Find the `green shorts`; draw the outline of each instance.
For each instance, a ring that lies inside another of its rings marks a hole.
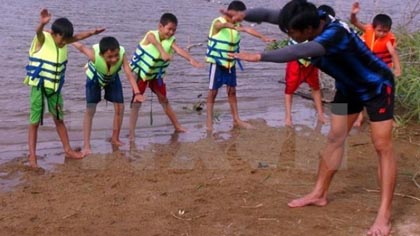
[[[30,124],[35,124],[40,122],[43,115],[42,104],[42,89],[39,89],[33,85],[31,89],[30,102],[30,115],[29,120]],[[61,93],[57,94],[51,89],[45,88],[45,92],[44,97],[47,101],[48,110],[56,119],[58,111],[58,116],[59,120],[63,120],[63,99]]]

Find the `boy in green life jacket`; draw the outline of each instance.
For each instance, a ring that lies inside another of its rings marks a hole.
[[[241,120],[238,113],[236,90],[236,63],[242,68],[241,64],[236,60],[228,57],[227,54],[230,53],[239,52],[240,32],[245,32],[266,42],[271,42],[276,40],[266,37],[250,27],[242,27],[239,21],[235,21],[226,15],[223,15],[213,20],[208,37],[208,47],[206,57],[206,61],[210,63],[209,84],[209,90],[207,100],[207,119],[206,123],[208,132],[209,131],[213,130],[213,110],[216,97],[219,89],[224,85],[226,85],[229,102],[234,126],[245,128],[250,128],[251,125]],[[246,7],[244,3],[240,1],[232,1],[228,7],[229,10],[239,12],[245,11]]]
[[[105,100],[114,103],[114,110],[115,110],[111,143],[118,146],[124,145],[119,138],[123,117],[124,110],[123,91],[121,82],[119,76],[119,70],[123,69],[135,94],[134,102],[140,102],[144,101],[143,95],[141,95],[138,88],[127,59],[124,47],[120,46],[118,41],[113,37],[103,37],[98,44],[93,45],[93,48],[89,48],[79,42],[73,44],[77,49],[88,57],[89,61],[87,65],[86,72],[87,77],[86,84],[86,99],[87,105],[83,123],[84,141],[83,153],[88,156],[91,152],[90,137],[91,136],[92,122],[97,106],[101,99],[101,90],[105,90]]]
[[[170,105],[166,95],[166,86],[163,80],[166,73],[166,69],[169,65],[173,54],[175,52],[184,58],[194,67],[199,68],[205,66],[196,60],[186,51],[177,45],[174,37],[177,27],[178,21],[175,15],[170,13],[166,13],[161,16],[158,30],[148,32],[143,39],[138,45],[130,63],[131,68],[133,72],[137,77],[139,93],[143,95],[148,85],[148,87],[157,95],[159,101],[174,127],[176,132],[185,132],[186,130],[179,122],[173,110]],[[133,102],[130,115],[129,134],[130,140],[135,140],[135,131],[138,118],[138,114],[141,104],[140,103]]]
[[[24,83],[31,86],[29,128],[28,135],[29,157],[29,165],[32,167],[38,167],[37,162],[36,152],[37,134],[39,125],[43,123],[44,104],[47,99],[47,106],[49,111],[53,117],[57,132],[63,145],[65,156],[69,158],[78,159],[83,158],[83,153],[74,151],[71,147],[66,127],[63,121],[63,99],[61,93],[61,89],[64,83],[64,78],[67,61],[67,44],[81,40],[104,31],[106,29],[100,28],[80,33],[73,36],[73,24],[66,18],[60,18],[54,21],[51,28],[51,32],[44,31],[44,26],[49,23],[51,16],[47,9],[42,9],[40,15],[40,22],[36,29],[36,35],[33,40],[29,53],[29,63],[26,68],[27,71]]]

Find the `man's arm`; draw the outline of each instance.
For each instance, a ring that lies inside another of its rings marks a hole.
[[[150,43],[156,47],[161,55],[161,56],[164,61],[168,61],[171,60],[171,55],[168,54],[163,48],[161,43],[157,41],[157,40],[154,34],[150,33],[148,33],[147,37],[146,35],[146,40]]]
[[[79,42],[75,42],[71,44],[82,53],[87,56],[90,61],[95,62],[95,58],[94,51],[90,48],[87,47],[83,44]]]
[[[130,84],[133,90],[135,95],[134,100],[134,102],[142,102],[146,99],[144,97],[140,92],[135,79],[133,75],[127,59],[124,52],[123,59],[123,69]]]
[[[360,5],[358,1],[357,1],[353,3],[352,8],[351,14],[350,17],[350,22],[356,27],[363,32],[365,32],[366,29],[366,25],[360,22],[358,18],[357,19],[357,15],[360,10]]]
[[[200,68],[204,67],[204,65],[196,60],[186,51],[180,47],[174,42],[172,45],[172,47],[177,54],[178,54],[187,60],[193,67]]]
[[[229,56],[239,59],[247,61],[255,62],[260,61],[270,62],[281,63],[292,61],[302,58],[323,56],[326,52],[325,48],[321,44],[311,41],[307,43],[298,44],[289,46],[275,50],[267,52],[259,53],[237,53],[229,54]]]

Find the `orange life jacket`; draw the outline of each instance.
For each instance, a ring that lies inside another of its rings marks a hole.
[[[394,66],[393,65],[392,61],[392,57],[388,50],[386,45],[388,41],[389,42],[390,42],[392,46],[395,46],[395,42],[396,42],[394,34],[390,31],[385,37],[381,38],[375,38],[375,33],[374,29],[372,25],[368,25],[365,30],[364,35],[363,33],[362,38],[365,42],[368,47],[375,55],[383,60],[390,67]]]

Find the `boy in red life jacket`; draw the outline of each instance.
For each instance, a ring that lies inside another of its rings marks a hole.
[[[380,58],[391,68],[393,68],[394,75],[398,77],[401,75],[401,69],[400,62],[398,54],[396,50],[396,40],[394,34],[391,32],[392,20],[388,15],[384,14],[379,14],[375,16],[371,24],[364,24],[358,20],[356,15],[360,10],[360,5],[358,1],[353,3],[350,19],[351,23],[363,32],[362,38],[367,46],[376,56]],[[361,112],[357,120],[353,125],[357,127],[360,127],[363,121],[363,113]]]

